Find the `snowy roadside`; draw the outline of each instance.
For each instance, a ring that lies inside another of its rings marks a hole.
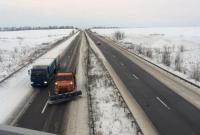
[[[197,88],[200,88],[200,81],[195,80],[190,78],[188,74],[180,72],[181,71],[177,71],[171,67],[165,65],[161,63],[154,59],[148,57],[142,54],[140,54],[136,51],[133,49],[128,47],[122,43],[120,42],[118,42],[114,40],[109,37],[105,36],[104,38],[108,40],[113,42],[115,44],[129,52],[143,59],[149,63],[152,63],[150,64],[154,65],[164,71],[165,71],[174,77],[177,77],[177,79],[188,82],[188,84],[190,84]],[[200,74],[200,73],[198,69],[196,69],[196,73],[198,77]],[[198,68],[199,67],[194,67],[197,68]],[[196,91],[199,92],[200,92],[200,91]]]
[[[38,57],[57,45],[59,43],[69,37],[70,33],[73,30],[53,30],[39,31],[35,30],[37,31],[20,31],[14,32],[16,31],[10,32],[0,32],[0,82],[12,74],[12,73],[17,71]]]
[[[70,106],[68,110],[65,115],[66,116],[66,120],[63,127],[64,127],[63,135],[89,135],[88,118],[88,110],[87,91],[86,92],[87,84],[87,66],[88,50],[88,46],[84,35],[82,32],[81,46],[80,44],[79,54],[79,58],[78,65],[76,73],[77,89],[82,91],[82,96],[71,101],[70,102]]]
[[[18,118],[20,114],[24,112],[23,111],[30,103],[32,99],[37,94],[37,90],[34,89],[30,84],[30,77],[27,72],[31,67],[32,65],[30,64],[18,72],[8,79],[2,83],[0,85],[0,115],[0,123],[8,124],[12,124],[14,119],[15,121],[17,116]],[[64,42],[60,44],[51,50],[50,52],[51,54],[51,51],[55,51],[59,52],[60,50],[67,49],[67,48],[69,45],[78,34],[79,33],[77,33]]]
[[[200,39],[199,41],[200,33],[200,27],[187,27],[189,28],[182,27],[174,28],[138,28],[116,29],[100,29],[102,30],[96,29],[92,30],[98,33],[103,36],[116,41],[118,45],[122,47],[130,52],[134,53],[147,60],[168,71],[188,81],[200,86],[200,54],[199,50],[200,46]],[[117,41],[115,38],[114,33],[118,31],[125,35],[123,39]]]
[[[129,113],[128,108],[127,110],[125,106],[124,108],[124,104],[120,99],[117,94],[118,91],[112,82],[110,77],[108,73],[101,63],[94,54],[94,53],[90,51],[88,76],[88,85],[90,90],[93,115],[94,125],[94,134],[101,135],[116,135],[120,134],[127,135],[132,135],[137,134],[137,131],[136,126],[133,121],[135,121],[134,120]]]

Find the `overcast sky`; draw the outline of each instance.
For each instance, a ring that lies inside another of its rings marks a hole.
[[[60,25],[71,25],[80,27],[103,26],[120,26],[125,27],[164,26],[200,26],[200,0],[0,0],[0,27],[11,26],[37,26]]]

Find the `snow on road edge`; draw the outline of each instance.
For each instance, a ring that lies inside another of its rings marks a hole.
[[[30,78],[27,71],[31,68],[31,64],[21,70],[15,74],[13,76],[2,83],[0,85],[0,115],[1,113],[0,119],[0,123],[5,124],[10,124],[14,123],[11,121],[15,121],[21,114],[26,108],[23,107],[27,106],[26,107],[31,103],[32,98],[29,98],[33,95],[37,95],[34,93],[37,93],[37,90],[33,89],[30,84]],[[78,34],[79,33],[77,33],[63,43],[62,43],[53,49],[59,49],[66,48],[71,42]]]
[[[140,128],[139,132],[140,131],[142,130],[143,134],[153,135],[157,135],[159,134],[158,132],[143,110],[141,107],[134,98],[131,94],[127,88],[118,76],[117,74],[112,67],[108,62],[104,56],[103,55],[99,48],[95,45],[94,41],[86,34],[88,39],[89,44],[92,49],[104,65],[109,73],[115,84],[119,90],[120,93],[127,105],[131,112],[133,117],[135,117],[136,123],[138,123],[138,124]]]
[[[66,135],[89,135],[88,116],[88,105],[86,88],[87,88],[87,65],[87,60],[88,54],[87,56],[88,46],[86,40],[82,32],[82,38],[80,47],[79,52],[79,58],[77,70],[76,75],[77,86],[77,90],[81,90],[82,91],[82,95],[81,97],[71,101],[69,111],[66,111],[66,114],[65,114],[68,119],[65,125],[64,126],[66,127],[64,133]]]
[[[123,103],[118,100],[119,99],[115,92],[116,90],[113,85],[110,79],[107,72],[105,72],[106,69],[104,68],[100,62],[93,53],[89,53],[91,54],[89,60],[90,60],[89,67],[89,86],[91,93],[92,104],[93,112],[93,116],[95,128],[95,134],[102,135],[117,135],[115,134],[131,135],[136,134],[137,130],[135,124],[131,123],[135,120],[129,115],[129,111],[123,107]]]

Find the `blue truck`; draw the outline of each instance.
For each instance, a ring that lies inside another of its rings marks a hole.
[[[60,45],[49,51],[38,59],[32,64],[32,67],[28,72],[30,76],[31,84],[33,86],[47,86],[51,81],[54,75],[58,70],[60,66],[59,64],[61,59],[63,58],[66,53],[66,49],[67,50],[69,45],[68,45],[64,42],[65,43],[61,43]]]
[[[57,50],[56,48],[51,50],[47,53],[42,56],[38,59],[32,64],[32,67],[28,72],[30,76],[31,84],[33,87],[38,86],[47,86],[49,84],[53,77],[56,72],[59,68],[59,64],[61,59],[65,53],[65,49],[59,48],[57,46]]]
[[[34,63],[32,67],[29,71],[31,82],[31,84],[33,87],[38,86],[47,86],[52,78],[54,74],[58,69],[58,61],[55,60],[57,59],[51,58],[43,58],[39,59],[36,63]]]

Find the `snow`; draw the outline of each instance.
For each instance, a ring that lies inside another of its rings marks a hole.
[[[47,50],[52,47],[52,44],[61,39],[65,36],[65,37],[69,35],[72,30],[73,29],[58,29],[56,30],[36,30],[22,31],[18,31],[0,32],[0,80],[1,80],[7,76],[21,67],[30,60],[35,58],[46,51]]]
[[[64,36],[66,36],[73,30],[71,29],[57,29],[55,30],[36,30],[18,31],[10,31],[0,32],[0,41],[1,49],[9,50],[13,50],[16,46],[32,46],[30,47],[41,45],[43,42],[43,44],[51,42],[55,40]]]
[[[88,52],[88,46],[84,35],[83,34],[85,33],[82,33],[81,45],[79,51],[79,59],[77,68],[76,73],[77,90],[81,90],[82,91],[82,95],[81,96],[74,99],[70,102],[70,105],[68,109],[65,114],[67,118],[67,120],[66,121],[70,124],[65,124],[63,125],[67,127],[64,127],[65,130],[63,135],[89,135],[89,127],[88,120],[89,122],[88,115],[88,109],[87,90],[87,63],[88,55],[87,50]]]
[[[31,87],[30,76],[28,76],[28,71],[32,66],[32,64],[29,65],[21,70],[15,74],[10,78],[0,84],[0,115],[0,123],[6,123],[12,119],[13,119],[14,116],[12,115],[16,115],[18,110],[25,104],[31,95],[34,91],[35,90]],[[76,36],[77,36],[78,33],[77,33],[66,41],[54,48],[54,50],[58,50],[57,51],[61,49],[65,50]]]
[[[136,134],[136,128],[134,124],[132,124],[133,118],[129,117],[128,118],[128,114],[127,110],[122,107],[120,102],[118,99],[117,95],[116,95],[114,87],[107,73],[104,68],[93,53],[90,53],[89,78],[89,87],[90,87],[93,112],[93,116],[95,128],[95,134],[104,135],[120,135],[118,134],[127,135],[132,135]]]
[[[165,34],[163,35],[178,36],[176,35],[181,36],[200,36],[200,27],[148,27],[144,28],[124,28],[108,29],[92,29],[92,31],[94,31],[100,34],[107,35],[111,35],[113,32],[118,31],[122,31],[126,33],[128,35],[136,34],[137,35],[147,35],[152,34],[156,35],[156,34],[160,35],[161,33],[161,35]]]
[[[136,49],[139,45],[140,46],[145,49],[142,50],[144,50],[150,48],[152,51],[153,55],[152,59],[150,59],[145,56],[140,55],[158,65],[163,67],[171,72],[172,72],[184,78],[196,83],[191,77],[193,71],[192,71],[194,66],[200,64],[200,27],[166,27],[164,28],[137,28],[115,29],[92,29],[92,31],[96,32],[104,36],[106,36],[112,39],[114,39],[113,34],[114,32],[119,31],[124,32],[126,37],[122,40],[121,40],[119,45],[127,49],[132,52],[137,53]],[[172,63],[169,68],[162,64],[162,55],[163,49],[165,46],[170,47],[171,51],[171,57]],[[176,57],[178,53],[180,53],[182,61],[182,73],[175,71],[175,57]],[[183,47],[184,51],[181,52],[179,48]]]
[[[38,66],[38,65],[42,66],[40,65],[49,66],[52,62],[53,64],[54,59],[52,58],[47,58],[49,59],[45,58],[47,59],[41,58],[39,59],[35,62],[34,61],[33,66]]]

